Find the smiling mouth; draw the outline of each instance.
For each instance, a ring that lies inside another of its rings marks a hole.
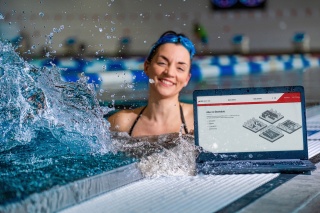
[[[164,79],[160,79],[160,82],[166,85],[171,86],[176,85],[172,82]]]

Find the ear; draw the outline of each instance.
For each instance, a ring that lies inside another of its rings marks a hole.
[[[146,61],[144,63],[144,71],[145,73],[149,78],[148,71],[150,65],[150,62]]]
[[[191,73],[189,73],[186,79],[186,81],[184,87],[186,87],[187,86],[189,81],[190,81],[191,77]]]

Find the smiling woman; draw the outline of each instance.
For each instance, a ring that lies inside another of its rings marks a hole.
[[[179,94],[183,87],[187,86],[191,76],[191,61],[195,53],[195,49],[193,43],[185,36],[172,31],[168,31],[163,34],[153,46],[144,64],[144,71],[149,78],[149,97],[147,105],[139,108],[119,111],[108,118],[111,125],[110,131],[126,132],[131,136],[135,137],[142,136],[159,135],[164,134],[181,132],[184,134],[189,134],[193,132],[194,125],[193,110],[192,104],[182,103],[179,100]]]

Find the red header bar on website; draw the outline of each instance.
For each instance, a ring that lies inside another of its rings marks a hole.
[[[283,103],[292,103],[301,102],[301,97],[300,93],[294,92],[290,93],[282,93],[260,94],[237,95],[213,96],[203,96],[197,97],[197,106],[205,106],[226,105],[234,105],[255,104],[262,104]]]

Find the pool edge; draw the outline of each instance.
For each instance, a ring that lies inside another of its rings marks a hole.
[[[83,179],[61,186],[57,186],[43,192],[33,194],[21,201],[12,203],[5,206],[0,206],[0,212],[6,213],[23,212],[56,212],[80,203],[84,201],[99,195],[143,178],[141,171],[137,167],[137,163],[133,163],[104,173]]]

